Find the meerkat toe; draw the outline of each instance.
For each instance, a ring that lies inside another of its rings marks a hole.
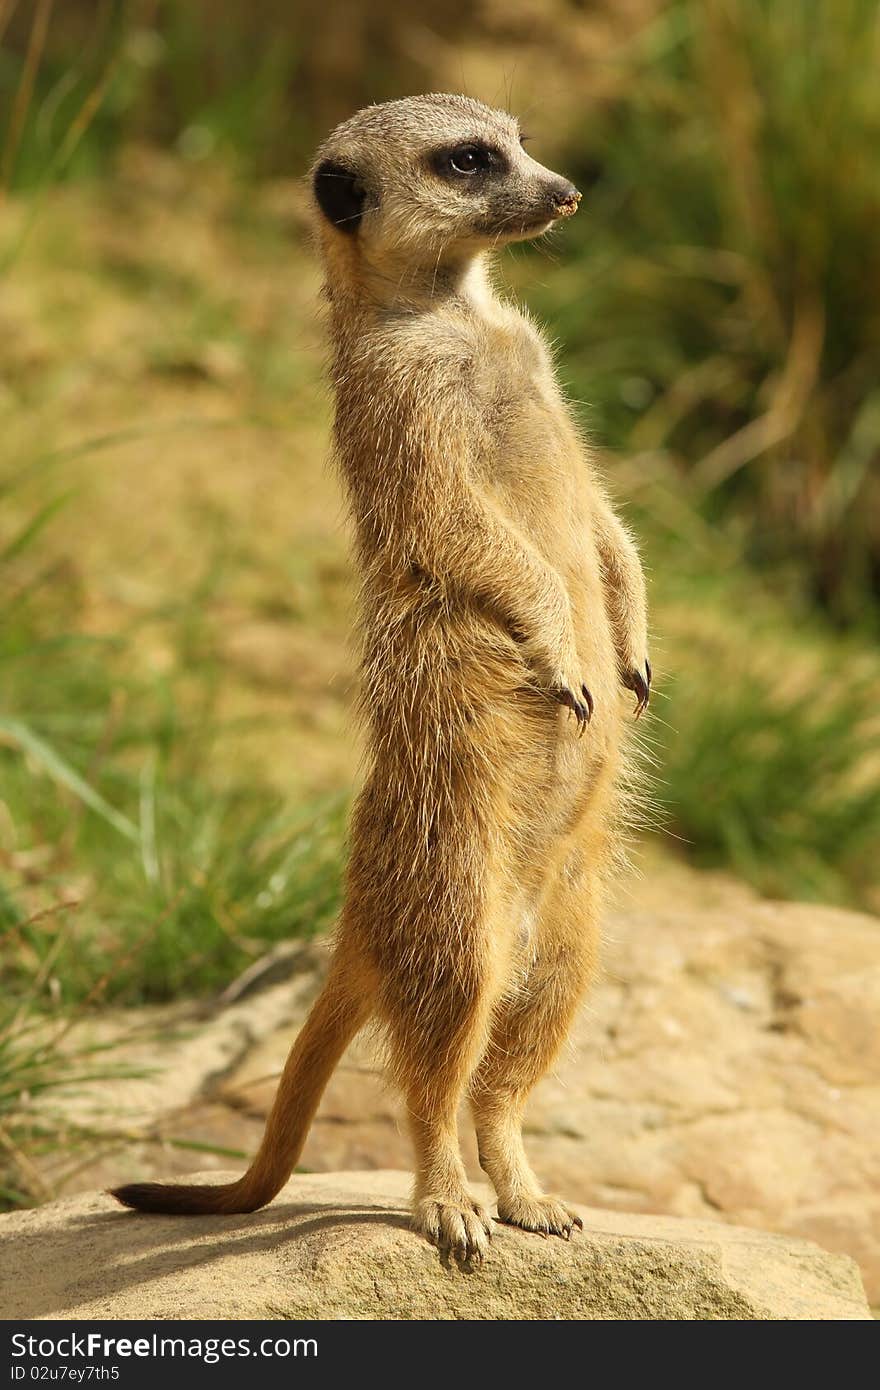
[[[477,1203],[427,1197],[418,1201],[413,1212],[412,1227],[422,1234],[444,1254],[448,1254],[459,1263],[481,1263],[486,1256],[491,1238],[491,1220],[486,1210]]]
[[[544,1236],[556,1235],[569,1240],[574,1229],[583,1230],[583,1220],[556,1196],[519,1196],[497,1202],[500,1221]]]

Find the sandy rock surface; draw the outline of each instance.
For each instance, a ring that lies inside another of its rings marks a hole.
[[[726,1221],[809,1239],[859,1261],[873,1305],[880,1300],[880,921],[831,908],[764,902],[733,881],[653,864],[607,922],[603,978],[593,991],[559,1067],[536,1089],[527,1114],[527,1143],[534,1165],[548,1187],[578,1201],[616,1210]],[[316,987],[326,952],[313,947],[295,949],[275,967],[290,978],[246,994],[207,1024],[192,1024],[184,1046],[172,1037],[140,1044],[139,1063],[156,1069],[144,1081],[103,1083],[69,1101],[111,1136],[124,1112],[127,1138],[81,1166],[62,1192],[208,1166],[230,1167],[229,1150],[253,1151],[289,1044]],[[411,1160],[397,1097],[383,1085],[379,1058],[366,1038],[352,1046],[328,1089],[301,1161],[305,1169],[409,1168]],[[462,1115],[462,1140],[470,1172],[480,1178],[471,1128]],[[176,1146],[181,1142],[216,1145],[228,1153],[211,1156]]]
[[[568,1243],[497,1226],[487,1262],[470,1272],[444,1262],[434,1249],[407,1228],[408,1174],[381,1172],[298,1176],[265,1211],[232,1218],[147,1217],[124,1212],[103,1194],[84,1194],[0,1219],[0,1303],[7,1318],[140,1319],[209,1318],[481,1319],[826,1320],[870,1318],[855,1264],[809,1244],[720,1224],[582,1210],[586,1230]]]

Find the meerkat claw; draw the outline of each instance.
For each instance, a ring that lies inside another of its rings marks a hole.
[[[485,1209],[473,1202],[426,1198],[417,1202],[412,1219],[412,1228],[424,1235],[443,1254],[461,1265],[481,1265],[486,1257],[492,1237],[491,1221]]]
[[[646,659],[645,666],[645,675],[639,670],[628,671],[623,677],[623,684],[635,693],[637,698],[634,713],[636,720],[640,717],[649,704],[652,673],[650,662]]]
[[[551,1235],[570,1241],[573,1230],[583,1230],[583,1220],[557,1197],[536,1195],[532,1197],[522,1196],[500,1201],[498,1206],[499,1218],[504,1223],[520,1227],[546,1239]]]
[[[583,684],[581,689],[585,698],[581,701],[572,691],[569,687],[563,685],[553,686],[550,692],[552,697],[574,714],[577,722],[578,735],[581,736],[592,718],[594,704],[591,694]]]
[[[563,703],[567,705],[570,710],[574,712],[577,722],[579,737],[583,734],[593,715],[594,705],[593,699],[586,686],[582,684],[581,689],[584,698],[582,699],[574,695],[566,686],[555,696]]]

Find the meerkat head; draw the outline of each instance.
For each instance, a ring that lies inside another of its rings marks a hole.
[[[494,245],[541,236],[556,220],[573,215],[582,196],[568,180],[544,167],[527,154],[516,119],[464,96],[434,94],[398,100],[364,109],[339,126],[320,147],[310,176],[326,250],[344,243],[374,264],[399,258],[428,264],[441,258],[462,259]]]

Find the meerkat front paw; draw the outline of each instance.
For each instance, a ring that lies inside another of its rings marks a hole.
[[[459,1263],[481,1263],[486,1256],[491,1238],[491,1220],[485,1209],[472,1200],[460,1201],[453,1199],[425,1197],[416,1201],[411,1222],[413,1229],[423,1235],[443,1253],[448,1254]]]
[[[646,657],[643,670],[636,668],[625,671],[621,678],[624,685],[635,693],[637,698],[635,709],[635,717],[639,718],[649,704],[650,699],[652,676],[652,669],[650,661]]]
[[[583,1230],[583,1220],[558,1198],[550,1195],[518,1196],[498,1200],[498,1214],[501,1221],[544,1236],[554,1234],[569,1240],[574,1229]]]
[[[550,693],[555,700],[567,708],[575,714],[579,735],[583,733],[587,725],[591,721],[594,709],[593,697],[584,683],[580,684],[580,695],[575,694],[572,688],[563,680],[555,681],[550,687]]]

